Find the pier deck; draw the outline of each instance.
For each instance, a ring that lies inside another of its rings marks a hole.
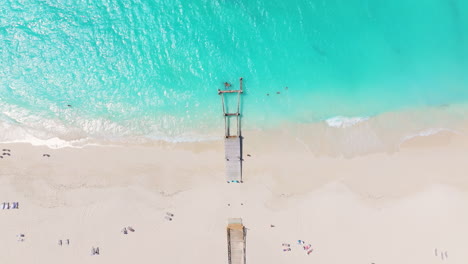
[[[242,182],[242,170],[241,137],[229,137],[225,139],[225,151],[226,163],[225,167],[226,171],[226,178],[227,182],[234,182],[238,183]]]
[[[228,253],[228,264],[245,264],[246,260],[245,249],[246,249],[245,238],[245,229],[242,223],[242,219],[238,218],[231,218],[228,222],[227,231]]]

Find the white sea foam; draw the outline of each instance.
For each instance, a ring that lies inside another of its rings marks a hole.
[[[34,129],[23,127],[19,125],[7,123],[8,122],[0,122],[0,128],[2,132],[0,136],[0,143],[27,143],[31,144],[35,146],[46,146],[54,149],[68,147],[82,147],[87,144],[88,139],[84,138],[75,140],[67,140],[61,139],[55,136],[45,134],[45,131],[37,131]]]
[[[164,123],[160,126],[148,122],[135,120],[122,124],[117,123],[106,119],[86,119],[76,118],[70,125],[55,119],[40,119],[32,114],[29,119],[24,119],[18,116],[8,115],[4,115],[4,121],[0,121],[0,143],[27,143],[37,146],[46,146],[54,149],[70,147],[79,148],[89,145],[110,144],[143,144],[155,141],[164,141],[174,143],[208,141],[215,140],[221,138],[212,133],[204,134],[192,131],[178,130],[173,130],[164,128]],[[162,125],[164,130],[160,131]],[[140,131],[143,126],[144,130]]]
[[[427,129],[421,130],[415,133],[405,136],[402,140],[402,142],[412,139],[416,137],[422,137],[434,135],[443,132],[448,132],[456,134],[460,134],[460,132],[446,128],[431,128]]]
[[[46,146],[52,149],[66,148],[67,147],[80,148],[90,144],[85,143],[86,141],[87,140],[72,141],[68,141],[62,140],[56,137],[48,139],[40,139],[30,135],[29,135],[27,136],[26,136],[21,139],[17,139],[9,141],[8,140],[4,140],[0,142],[1,143],[9,144],[10,143],[28,143],[34,146]]]
[[[335,116],[337,117],[333,117],[326,120],[324,121],[329,125],[327,126],[338,128],[345,128],[353,126],[357,124],[365,121],[369,119],[369,117],[353,117]]]

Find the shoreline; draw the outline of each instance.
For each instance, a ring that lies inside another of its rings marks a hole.
[[[317,153],[328,152],[329,155],[343,155],[349,157],[364,155],[369,153],[398,151],[400,145],[412,137],[420,137],[447,131],[457,134],[468,134],[467,104],[456,104],[448,106],[411,108],[390,112],[386,112],[375,116],[361,117],[353,117],[339,116],[313,122],[280,122],[275,125],[265,125],[264,128],[252,127],[252,117],[248,116],[243,117],[243,128],[244,134],[253,134],[257,133],[270,134],[274,136],[293,136]],[[154,137],[146,135],[130,136],[122,136],[112,135],[108,138],[89,136],[85,137],[72,134],[68,135],[62,131],[53,137],[44,131],[36,131],[31,128],[24,130],[19,127],[12,127],[5,123],[0,123],[0,127],[11,132],[0,138],[0,144],[21,143],[28,143],[39,146],[45,145],[51,148],[81,148],[94,145],[102,145],[106,146],[113,145],[156,145],[204,142],[213,142],[221,139],[223,134],[221,117],[218,125],[210,129],[203,125],[204,132],[184,132],[186,136]]]
[[[275,135],[266,135],[260,131],[250,132],[244,138],[244,167],[245,173],[257,176],[252,178],[247,177],[246,181],[257,181],[263,177],[274,178],[280,182],[283,189],[287,187],[285,176],[280,174],[285,173],[285,168],[295,172],[303,179],[308,172],[302,169],[307,168],[315,168],[319,171],[330,170],[329,174],[334,175],[343,168],[335,168],[335,164],[341,164],[355,176],[369,173],[370,168],[366,168],[366,164],[372,161],[401,163],[414,170],[418,167],[423,171],[433,164],[425,164],[423,160],[440,156],[443,162],[451,156],[461,159],[446,162],[463,162],[462,158],[468,148],[468,136],[444,131],[435,134],[408,139],[395,151],[370,153],[351,157],[331,155],[312,151],[294,137],[278,137],[282,140],[274,140]],[[164,169],[166,174],[169,171],[179,175],[181,167],[167,168],[173,161],[181,160],[188,163],[183,167],[189,167],[198,163],[202,168],[211,171],[209,179],[224,177],[224,164],[223,159],[224,147],[223,140],[181,143],[157,142],[152,144],[138,145],[125,144],[121,145],[100,145],[86,146],[82,148],[71,148],[51,149],[45,146],[33,146],[27,143],[0,144],[1,148],[12,149],[12,156],[5,156],[1,161],[0,175],[15,174],[13,170],[9,172],[13,168],[20,169],[22,162],[37,164],[35,173],[41,174],[40,168],[45,169],[50,166],[54,169],[55,173],[62,171],[61,176],[51,174],[51,178],[68,180],[66,171],[77,173],[72,169],[94,170],[92,174],[113,171],[112,166],[121,164],[126,170],[120,173],[118,178],[126,173],[138,171],[146,172]],[[395,166],[386,168],[385,173],[402,174],[404,167]],[[344,180],[348,177],[330,177],[328,181],[339,180]],[[192,171],[188,168],[184,175],[188,178]],[[273,166],[269,162],[274,160],[282,162]],[[319,176],[311,182],[320,182]],[[444,179],[443,175],[438,177],[439,181]],[[205,176],[200,182],[208,181]],[[42,156],[49,153],[50,158]],[[189,183],[196,185],[197,180]],[[297,185],[294,180],[290,185]],[[375,168],[376,172],[383,168]],[[446,167],[447,172],[452,168]],[[453,169],[460,169],[453,165]],[[395,171],[389,173],[388,169]],[[258,175],[261,170],[262,177]],[[262,174],[270,174],[268,177]]]

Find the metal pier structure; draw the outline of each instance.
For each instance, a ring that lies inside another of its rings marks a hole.
[[[246,241],[245,239],[246,235],[245,228],[242,223],[242,218],[229,218],[228,221],[227,232],[228,254],[228,264],[246,264]]]
[[[218,89],[218,94],[220,95],[223,108],[223,112],[225,127],[225,141],[226,179],[228,183],[234,182],[235,183],[242,183],[242,147],[241,124],[240,107],[241,99],[241,95],[243,92],[242,83],[243,79],[240,77],[240,88],[237,90],[224,90]],[[230,111],[228,105],[227,95],[237,95],[237,107],[235,112]],[[236,129],[231,132],[231,124],[235,122]]]

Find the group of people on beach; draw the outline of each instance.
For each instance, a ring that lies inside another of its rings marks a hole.
[[[25,238],[25,234],[21,234],[23,233],[17,235],[17,241],[20,242],[24,242]]]
[[[17,209],[19,209],[19,202],[13,202],[11,203],[7,202],[3,202],[2,205],[2,210]]]
[[[11,150],[9,149],[2,149],[2,153],[3,152],[1,156],[0,154],[0,158],[3,159],[4,156],[11,156]]]
[[[2,149],[2,153],[3,152],[0,156],[0,159],[3,159],[5,155],[6,156],[9,156],[10,158],[11,154],[11,150],[9,149]],[[46,157],[50,157],[50,154],[44,154],[41,156]]]
[[[60,239],[58,243],[61,247],[63,244],[70,245],[70,240],[68,239],[66,239],[64,243],[62,240],[61,241]]]
[[[19,207],[19,203],[17,202],[9,203],[4,202],[3,204],[2,202],[2,209],[18,209]],[[135,232],[134,228],[130,226],[126,227],[124,227],[121,232],[126,235],[129,232]],[[67,239],[63,240],[62,239],[58,240],[58,246],[66,245],[70,245],[70,239]],[[91,255],[100,255],[99,247],[92,247],[91,251]],[[166,212],[165,219],[169,221],[171,221],[174,216],[174,214],[169,212]],[[21,234],[23,233],[17,235],[17,240],[22,243],[25,239],[25,234]]]
[[[307,253],[307,255],[311,254],[313,251],[313,249],[310,243],[306,245],[305,241],[301,240],[298,240],[298,245],[302,246],[303,250],[305,250]],[[286,243],[283,243],[282,246],[283,246],[283,250],[284,252],[288,251],[292,251],[291,250],[290,244]]]
[[[448,258],[448,254],[447,251],[438,251],[437,247],[436,249],[435,247],[435,255],[437,258],[440,254],[441,259],[443,260]]]
[[[172,221],[174,216],[175,215],[169,212],[166,212],[166,214],[165,219],[169,221]]]
[[[135,230],[130,226],[126,227],[124,227],[121,232],[126,235],[128,234],[128,231],[133,232],[135,232]]]
[[[312,250],[311,244],[305,245],[305,241],[301,240],[298,240],[298,244],[302,246],[303,247],[303,251],[304,249],[307,253],[308,256],[311,252],[312,254],[313,248]]]

